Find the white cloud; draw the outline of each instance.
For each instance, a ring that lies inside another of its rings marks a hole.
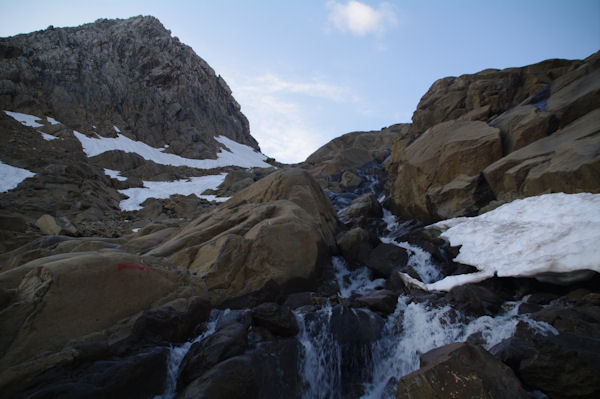
[[[274,74],[269,74],[253,77],[236,74],[226,75],[234,96],[242,107],[242,111],[250,121],[251,133],[258,141],[263,153],[285,163],[294,163],[303,161],[320,146],[326,143],[336,132],[327,131],[321,126],[315,126],[310,115],[315,113],[315,101],[319,100],[337,104],[344,103],[360,103],[361,99],[348,88],[327,82],[322,79],[315,78],[306,80],[289,80]]]
[[[387,30],[397,25],[397,17],[395,12],[393,6],[387,3],[381,3],[376,9],[370,6],[360,2],[352,0],[345,4],[334,1],[330,1],[326,4],[329,9],[329,14],[328,19],[335,29],[344,32],[349,32],[354,35],[359,36],[364,36],[368,34],[381,34]]]

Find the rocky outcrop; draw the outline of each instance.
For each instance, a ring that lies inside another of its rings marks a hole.
[[[409,141],[408,129],[410,124],[396,124],[378,131],[360,132],[354,132],[346,134],[334,139],[311,154],[301,166],[309,171],[319,182],[322,186],[338,193],[343,187],[350,188],[360,185],[360,177],[355,175],[352,171],[374,161],[381,163],[390,155],[393,141],[400,138],[404,141]]]
[[[550,136],[545,137],[526,146],[487,166],[483,171],[484,176],[496,198],[503,201],[510,201],[517,198],[527,197],[549,192],[566,192],[570,193],[585,192],[598,192],[600,188],[600,109],[596,109],[579,118]]]
[[[413,116],[411,131],[418,139],[407,146],[402,143],[394,145],[388,169],[390,175],[388,203],[395,213],[405,219],[415,218],[428,222],[460,216],[474,216],[494,200],[496,204],[524,197],[559,191],[570,193],[600,191],[598,124],[598,109],[600,105],[600,52],[582,61],[551,60],[521,68],[513,68],[501,71],[483,71],[477,74],[443,79],[435,83],[421,101]]]
[[[260,290],[269,280],[281,285],[296,279],[307,279],[315,274],[318,266],[327,260],[330,248],[334,248],[337,217],[329,201],[319,186],[308,173],[299,169],[289,169],[274,173],[240,192],[207,216],[198,218],[150,251],[148,255],[166,257],[173,263],[186,268],[194,275],[194,279],[218,301],[235,295],[239,296]]]
[[[421,356],[421,368],[414,372],[399,379],[396,398],[416,399],[449,397],[494,398],[520,398],[525,399],[529,397],[510,368],[499,361],[482,348],[466,343],[454,343],[429,351]]]
[[[403,219],[417,218],[428,222],[433,218],[447,218],[460,211],[475,212],[486,189],[479,177],[480,171],[488,165],[502,157],[502,149],[500,131],[479,121],[450,121],[439,124],[428,130],[414,142],[403,152],[393,154],[392,163],[398,164],[391,186],[399,188],[394,193],[392,210]]]
[[[411,130],[414,134],[419,135],[438,123],[457,119],[486,121],[499,115],[517,105],[565,74],[572,71],[582,64],[582,61],[572,61],[555,59],[545,61],[521,68],[509,68],[504,70],[488,69],[475,74],[463,75],[459,77],[448,77],[437,80],[421,99],[413,115]]]
[[[74,28],[51,28],[29,34],[0,39],[0,81],[2,85],[0,108],[40,115],[49,115],[67,125],[84,132],[92,130],[92,125],[96,126],[97,133],[111,137],[115,135],[114,124],[125,135],[156,147],[169,146],[169,151],[190,158],[213,158],[219,145],[212,137],[222,135],[258,149],[256,141],[250,136],[248,123],[224,80],[190,48],[171,35],[156,18],[139,16],[124,20],[101,20]]]

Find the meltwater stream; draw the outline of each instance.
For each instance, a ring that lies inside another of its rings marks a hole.
[[[518,315],[518,307],[522,301],[504,303],[504,313],[494,317],[484,316],[477,318],[469,318],[449,306],[436,307],[428,304],[415,302],[408,296],[399,296],[395,311],[387,317],[381,337],[367,348],[369,353],[361,355],[367,362],[364,364],[361,399],[394,398],[398,378],[419,368],[419,356],[432,349],[455,342],[462,341],[473,335],[478,335],[484,347],[488,349],[513,335],[519,322],[525,322],[533,329],[543,334],[556,334],[556,330],[546,323],[532,320],[525,315]],[[316,311],[309,313],[295,312],[300,329],[298,339],[302,347],[299,369],[303,385],[303,399],[334,399],[343,398],[343,362],[349,360],[343,358],[343,345],[336,340],[332,325],[333,308],[331,304],[326,304]],[[360,292],[377,285],[377,280],[370,281],[375,285],[370,285],[365,279],[364,271],[360,273],[341,270],[343,276],[357,279],[340,289],[340,297],[348,295],[347,288],[356,287]],[[337,259],[338,269],[344,268],[342,261]],[[371,312],[367,309],[358,309],[363,312]]]
[[[534,330],[542,334],[557,334],[556,330],[547,323],[532,320],[526,315],[518,315],[518,309],[521,301],[504,303],[501,315],[470,318],[448,305],[437,306],[424,302],[417,302],[408,296],[400,296],[394,312],[387,317],[380,337],[358,352],[359,360],[344,358],[345,348],[343,343],[338,342],[333,325],[334,307],[330,302],[315,310],[305,312],[301,307],[294,312],[301,330],[297,338],[301,345],[299,366],[302,382],[302,399],[340,399],[346,397],[370,399],[395,397],[397,382],[400,377],[418,369],[420,355],[435,348],[458,341],[465,341],[474,335],[487,350],[513,335],[519,322],[525,322]],[[406,242],[398,242],[394,239],[404,233],[411,222],[400,224],[388,210],[384,208],[382,218],[387,227],[385,235],[379,237],[381,242],[396,245],[407,250],[409,257],[408,263],[424,283],[432,283],[444,277],[434,264],[429,253]],[[347,298],[379,290],[385,286],[385,279],[373,279],[369,269],[365,267],[350,271],[342,257],[333,257],[332,261],[339,289],[338,296],[341,303]],[[363,370],[358,374],[360,381],[350,381],[344,376],[345,362],[360,362]],[[368,185],[367,190],[379,195],[379,201],[383,204],[384,196],[372,189],[378,184],[372,177],[362,173]],[[360,312],[377,316],[366,308],[351,308],[352,312]],[[337,204],[338,209],[349,204],[343,197]],[[361,386],[350,390],[343,385],[348,383]]]

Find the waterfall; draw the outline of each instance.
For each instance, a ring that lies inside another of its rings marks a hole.
[[[308,313],[294,312],[299,326],[298,340],[302,346],[302,355],[299,370],[302,377],[302,399],[334,399],[341,398],[341,348],[335,340],[330,325],[332,310],[331,304],[327,304],[314,312]]]
[[[171,346],[167,363],[167,376],[165,390],[162,394],[154,397],[154,399],[171,399],[175,396],[176,392],[177,379],[179,374],[179,370],[185,356],[193,344],[202,340],[215,332],[215,330],[219,316],[221,315],[221,311],[217,310],[212,310],[204,332],[203,332],[191,341],[189,341],[177,346]]]

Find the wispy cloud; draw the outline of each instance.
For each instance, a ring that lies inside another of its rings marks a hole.
[[[380,35],[398,24],[398,19],[393,6],[388,3],[382,3],[375,8],[355,0],[344,3],[334,1],[330,1],[326,4],[329,11],[328,19],[331,25],[336,29],[342,32],[348,32],[356,36],[364,36],[370,34],[375,34]]]
[[[326,143],[335,132],[326,131],[310,117],[319,112],[314,102],[323,101],[336,104],[360,103],[361,99],[349,88],[328,82],[321,78],[316,78],[301,80],[287,79],[274,74],[266,74],[258,76],[244,76],[237,74],[227,75],[227,80],[237,101],[241,104],[243,112],[250,121],[251,133],[259,142],[262,152],[282,162],[291,163],[300,162],[322,145]]]

